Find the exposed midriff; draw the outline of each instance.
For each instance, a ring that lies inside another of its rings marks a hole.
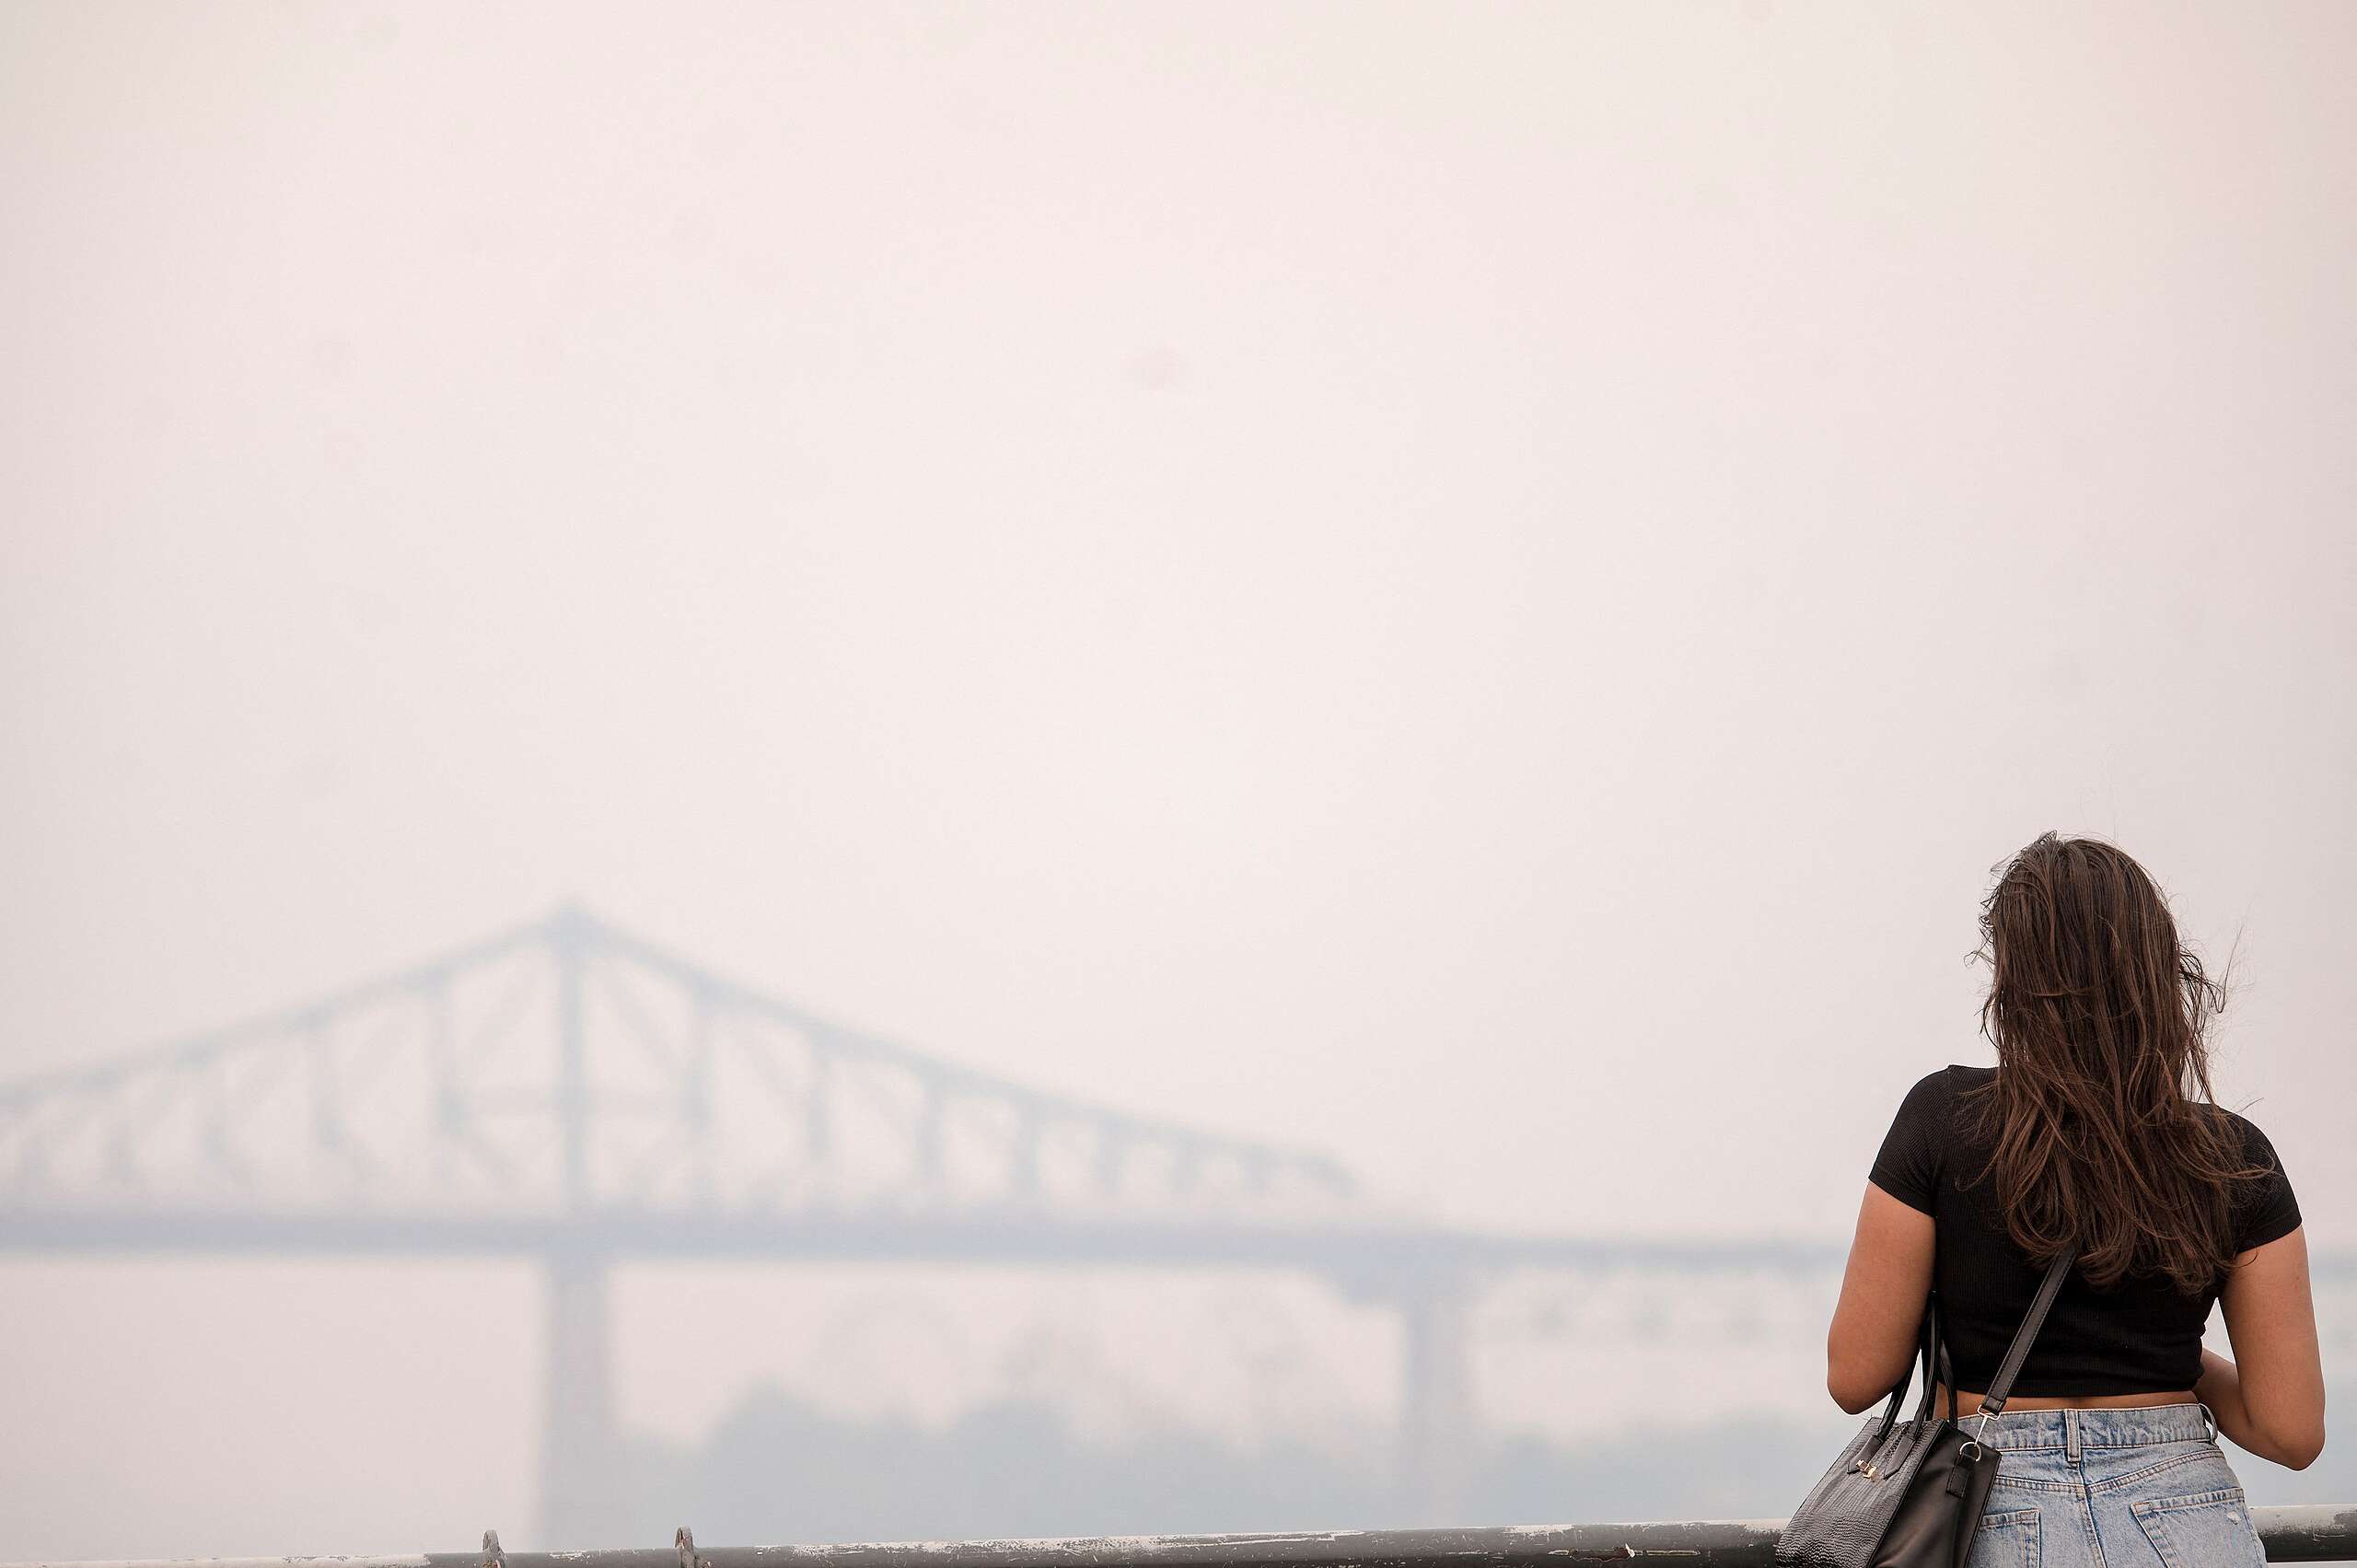
[[[2068,1396],[2037,1396],[2016,1395],[2008,1399],[2004,1411],[2113,1408],[2135,1408],[2197,1402],[2197,1395],[2190,1390],[2117,1394]],[[1960,1418],[1974,1414],[1983,1395],[1980,1391],[1967,1390],[1956,1393],[1956,1408]],[[1934,1386],[1934,1414],[1945,1414],[1948,1394],[1944,1386]]]

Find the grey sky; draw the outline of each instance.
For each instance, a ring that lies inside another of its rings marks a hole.
[[[579,898],[608,918],[832,1016],[1054,1088],[1323,1148],[1439,1218],[1522,1229],[1845,1237],[1872,1151],[1904,1086],[1944,1061],[1980,1061],[1973,918],[1991,865],[2046,827],[2109,835],[2151,866],[2212,959],[2243,934],[2219,1088],[2274,1135],[2320,1245],[2353,1243],[2350,937],[2357,463],[2357,12],[2344,6],[11,6],[0,13],[0,1069],[72,1064],[278,1005]]]

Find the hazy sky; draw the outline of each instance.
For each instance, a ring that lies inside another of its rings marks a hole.
[[[2352,1056],[2357,500],[2357,11],[2344,5],[819,6],[135,6],[15,2],[0,17],[0,1071],[77,1063],[295,1001],[580,898],[608,919],[835,1016],[1064,1092],[1322,1148],[1438,1218],[1527,1229],[1846,1237],[1872,1153],[1905,1086],[1942,1062],[1983,1062],[1974,919],[1992,865],[2045,828],[2110,836],[2149,865],[2213,961],[2242,936],[2219,1088],[2274,1136],[2320,1245],[2357,1244]],[[0,1265],[0,1312],[37,1295],[31,1265]]]

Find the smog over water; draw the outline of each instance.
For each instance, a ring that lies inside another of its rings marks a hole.
[[[957,1539],[1784,1516],[1854,1423],[1826,1395],[1825,1331],[1867,1167],[1906,1086],[1942,1063],[1988,1063],[1976,919],[1994,867],[2046,829],[2111,839],[2150,868],[2231,1002],[2211,1033],[2217,1096],[2267,1129],[2300,1196],[2331,1385],[2357,1344],[2352,1066],[2357,505],[2357,11],[2327,4],[2107,14],[2026,6],[726,6],[20,4],[0,20],[0,1561],[538,1548]],[[2296,1473],[2235,1454],[2255,1504],[2357,1499],[2357,1446]]]

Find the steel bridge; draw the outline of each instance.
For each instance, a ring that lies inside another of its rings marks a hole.
[[[544,920],[316,1003],[132,1057],[0,1086],[0,1251],[522,1257],[541,1263],[549,1310],[541,1471],[543,1525],[567,1536],[611,1538],[615,1454],[608,1276],[617,1260],[660,1259],[880,1260],[1051,1266],[1147,1265],[1300,1270],[1402,1315],[1405,1361],[1401,1476],[1435,1523],[1447,1518],[1469,1413],[1465,1312],[1480,1281],[1506,1269],[1549,1267],[1809,1272],[1839,1262],[1834,1251],[1488,1236],[1422,1225],[1367,1202],[1334,1159],[1048,1094],[844,1026],[707,971],[569,907]]]

